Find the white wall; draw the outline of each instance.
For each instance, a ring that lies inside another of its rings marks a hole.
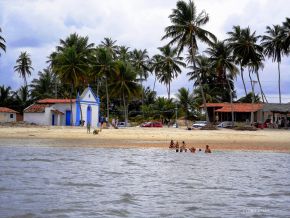
[[[1,112],[0,115],[0,122],[15,122],[16,120],[16,113],[5,113]],[[10,115],[13,114],[13,118],[10,118]]]
[[[23,115],[23,119],[25,122],[34,123],[40,125],[49,125],[47,119],[45,119],[45,113],[24,113]]]

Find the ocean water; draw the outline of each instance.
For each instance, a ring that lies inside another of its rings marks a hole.
[[[0,217],[290,217],[290,153],[252,152],[215,152],[211,154],[197,153],[177,153],[173,150],[159,149],[144,149],[96,148],[14,147],[0,147]]]

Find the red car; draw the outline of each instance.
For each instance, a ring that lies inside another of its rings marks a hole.
[[[156,121],[152,122],[146,122],[141,125],[141,127],[163,127],[162,123],[161,122],[157,122]]]

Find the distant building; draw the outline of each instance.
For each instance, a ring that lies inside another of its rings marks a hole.
[[[232,103],[234,104],[228,103],[207,103],[208,112],[210,121],[212,122],[217,121],[221,122],[222,121],[230,121],[232,120],[231,113],[233,110],[234,114],[234,121],[241,122],[243,122],[250,121],[251,113],[252,111],[254,114],[254,120],[255,122],[261,120],[262,120],[262,114],[261,110],[262,110],[264,104],[262,103],[253,103],[255,104],[247,103]]]
[[[0,122],[15,122],[16,120],[16,116],[18,113],[18,112],[9,108],[5,107],[0,107]]]
[[[83,120],[84,125],[90,124],[93,127],[97,127],[99,122],[99,117],[100,103],[99,98],[95,95],[90,87],[87,87],[82,94],[75,99],[69,100],[71,99],[42,99],[31,105],[24,110],[24,121],[41,125],[64,126],[71,126],[71,116],[73,121],[72,125],[78,126],[82,124],[81,120]],[[72,111],[70,104],[72,100]]]
[[[290,104],[266,103],[232,103],[234,104],[228,103],[207,103],[208,114],[209,116],[210,122],[219,121],[219,122],[226,121],[232,121],[231,113],[233,110],[234,114],[234,121],[239,122],[243,122],[250,121],[251,113],[252,111],[254,114],[254,122],[263,122],[269,119],[274,122],[282,118],[290,120]],[[203,106],[200,107],[203,109]]]

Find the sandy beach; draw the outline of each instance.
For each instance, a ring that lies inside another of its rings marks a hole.
[[[193,146],[197,148],[204,148],[207,143],[214,150],[254,150],[269,151],[290,152],[290,130],[279,130],[267,129],[255,131],[239,131],[227,129],[213,130],[185,130],[185,128],[145,128],[135,127],[119,129],[104,129],[97,135],[87,134],[86,128],[74,127],[0,127],[0,146],[53,146],[76,147],[121,147],[128,148],[133,147],[148,148],[153,147],[164,148],[168,148],[169,140],[173,139],[174,141],[178,140],[180,142],[184,140],[188,147]]]

